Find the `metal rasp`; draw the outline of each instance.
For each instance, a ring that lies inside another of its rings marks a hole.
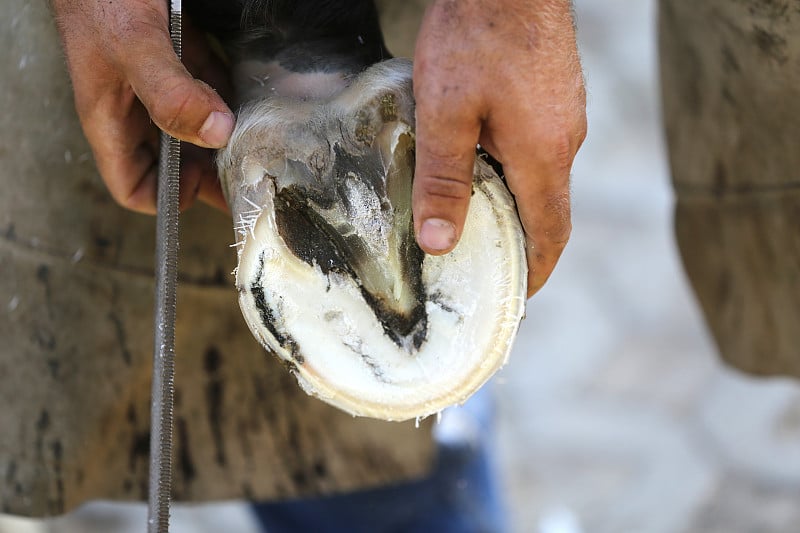
[[[162,131],[158,176],[155,281],[154,346],[153,373],[151,393],[151,427],[148,514],[148,533],[168,533],[172,480],[172,449],[175,353],[174,349],[179,233],[178,221],[179,211],[180,141]],[[169,25],[174,52],[181,58],[181,0],[169,0]]]

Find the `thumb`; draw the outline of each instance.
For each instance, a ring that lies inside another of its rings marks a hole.
[[[480,123],[477,113],[468,113],[469,106],[462,106],[455,102],[443,102],[431,97],[426,91],[417,89],[418,85],[415,80],[415,96],[417,101],[416,124],[416,164],[412,195],[414,226],[418,244],[427,254],[440,255],[451,251],[457,243],[462,233],[472,191],[473,174]]]
[[[131,49],[122,54],[120,60],[131,86],[157,126],[172,136],[199,146],[210,148],[220,148],[226,145],[234,127],[233,114],[218,94],[207,84],[192,77],[174,52],[166,24],[144,24],[137,26],[140,35],[128,42]]]

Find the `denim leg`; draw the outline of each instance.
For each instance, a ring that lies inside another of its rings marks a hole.
[[[492,409],[490,392],[486,386],[463,406],[446,410],[434,431],[438,446],[437,462],[430,476],[421,480],[330,497],[253,504],[252,509],[266,533],[499,533],[506,530],[505,519],[491,460],[490,439],[492,431]]]

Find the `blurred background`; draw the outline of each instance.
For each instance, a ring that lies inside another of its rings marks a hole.
[[[550,533],[787,533],[800,531],[800,383],[787,380],[751,379],[722,367],[682,270],[672,230],[672,198],[660,116],[656,38],[656,0],[576,0],[580,46],[588,89],[589,135],[574,165],[574,227],[570,243],[549,284],[530,302],[513,359],[498,381],[500,459],[516,531]]]
[[[721,367],[682,271],[672,232],[672,197],[666,163],[659,108],[654,0],[576,0],[580,45],[589,93],[589,136],[574,165],[574,227],[572,239],[550,282],[529,304],[510,364],[493,380],[498,409],[496,458],[506,495],[514,533],[797,533],[800,519],[800,384],[786,380],[753,380]],[[0,517],[0,533],[142,532],[146,513],[143,505],[93,503],[66,517],[45,522]],[[174,533],[256,532],[245,506],[236,502],[202,507],[176,506],[172,517]]]

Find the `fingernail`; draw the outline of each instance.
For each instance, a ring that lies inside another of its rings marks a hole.
[[[452,223],[438,218],[431,218],[424,221],[420,228],[419,239],[422,245],[427,249],[440,251],[451,248],[456,238],[455,227]]]
[[[221,148],[225,146],[230,138],[234,127],[234,119],[230,114],[216,111],[210,113],[203,125],[198,132],[199,137],[212,148]]]

